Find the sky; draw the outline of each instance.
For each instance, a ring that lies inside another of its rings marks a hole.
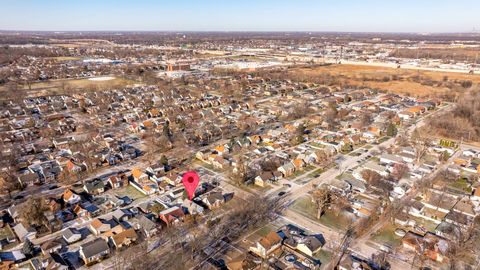
[[[480,31],[480,0],[167,0],[0,0],[0,30],[82,31],[262,31],[311,31],[372,32],[469,32],[475,29]]]

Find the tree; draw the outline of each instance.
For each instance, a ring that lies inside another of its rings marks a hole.
[[[330,161],[331,161],[327,153],[325,153],[327,152],[323,150],[319,150],[315,152],[315,153],[317,157],[317,162],[321,164],[326,163]]]
[[[460,227],[452,224],[452,234],[453,236],[449,244],[447,255],[449,259],[450,269],[462,269],[461,265],[463,264],[463,261],[467,261],[472,254],[478,254],[480,249],[477,243],[480,241],[480,216],[478,216],[472,220],[467,228]],[[460,215],[455,211],[451,211],[454,219],[456,219],[455,215]]]
[[[400,146],[408,146],[410,145],[408,140],[407,136],[406,136],[402,134],[400,135],[395,137],[395,143]]]
[[[381,180],[382,176],[376,172],[368,169],[366,169],[361,172],[361,174],[362,178],[369,183],[375,182]]]
[[[47,220],[44,214],[48,209],[43,200],[44,199],[38,198],[30,198],[23,204],[20,210],[20,215],[22,219],[25,223],[38,226],[44,226]]]
[[[262,171],[276,171],[280,165],[278,160],[277,160],[273,158],[263,160],[260,164],[260,168],[261,166]]]
[[[387,127],[387,132],[386,130],[387,136],[393,137],[396,136],[398,131],[396,125],[392,123],[390,123]]]
[[[247,166],[243,157],[241,155],[237,162],[236,169],[237,170],[234,170],[229,173],[229,177],[235,184],[239,186],[243,185],[254,178],[257,174],[257,171],[252,167],[254,166]]]
[[[164,155],[162,155],[160,159],[160,164],[162,164],[164,166],[168,166],[169,162],[168,163],[168,158]]]
[[[316,218],[320,220],[320,218],[331,203],[331,193],[330,191],[327,187],[323,186],[319,188],[314,190],[312,194],[312,200],[315,205],[317,211],[317,215]]]
[[[427,153],[431,143],[429,138],[425,131],[417,129],[416,128],[413,132],[411,137],[414,143],[415,152],[416,156],[416,162],[418,163],[425,155]]]
[[[353,151],[353,145],[350,143],[345,143],[341,148],[341,152],[345,153],[349,153],[349,152]]]
[[[172,133],[171,131],[169,122],[168,121],[166,122],[165,123],[163,127],[163,136],[165,137],[171,142],[172,137]]]
[[[331,128],[336,123],[338,115],[338,112],[336,104],[336,103],[331,102],[333,103],[329,103],[327,110],[325,112],[324,116],[325,120],[329,125]]]
[[[395,163],[393,167],[392,175],[394,179],[398,181],[399,180],[404,177],[410,172],[409,168],[406,164],[400,163]]]
[[[379,252],[381,253],[373,254],[372,255],[372,260],[371,260],[377,267],[376,269],[382,270],[386,270],[390,269],[391,266],[387,259],[389,258],[385,252]]]
[[[305,124],[302,123],[296,128],[294,133],[292,134],[293,136],[291,140],[292,144],[297,145],[302,143],[305,141],[304,136],[306,129]]]
[[[442,152],[440,156],[440,160],[443,162],[447,162],[450,157],[450,155],[447,151],[443,151],[445,152]]]
[[[368,113],[363,113],[360,118],[360,122],[362,126],[369,126],[373,121],[373,119],[372,114],[367,112]]]
[[[9,172],[0,172],[0,183],[4,190],[6,190],[8,194],[10,199],[12,199],[12,192],[17,190],[21,190],[23,187],[21,183]]]

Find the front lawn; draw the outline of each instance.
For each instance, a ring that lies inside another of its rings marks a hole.
[[[126,196],[128,196],[130,199],[135,200],[146,197],[146,195],[145,195],[130,185],[129,185],[125,188],[114,192],[119,196],[121,197]]]
[[[392,247],[395,247],[401,244],[401,240],[402,238],[396,235],[395,232],[396,227],[390,224],[387,224],[374,233],[371,237],[371,240],[380,244],[384,245],[388,245]]]
[[[386,136],[381,138],[378,140],[378,143],[380,144],[390,139],[392,137]]]
[[[296,212],[316,222],[318,222],[328,227],[335,229],[345,230],[351,222],[349,218],[342,214],[343,213],[337,214],[330,210],[325,211],[325,213],[319,218],[321,219],[316,219],[317,211],[315,205],[311,200],[310,196],[305,196],[298,199],[291,205],[291,209]]]
[[[449,185],[452,188],[458,190],[462,192],[469,193],[469,195],[472,191],[472,189],[470,184],[465,178],[461,178],[457,180]]]
[[[321,264],[320,270],[321,269],[326,269],[324,268],[328,265],[332,258],[332,252],[328,251],[324,249],[321,249],[321,250],[314,254],[313,255],[314,258],[320,260]]]
[[[314,177],[318,177],[320,175],[324,172],[324,169],[320,168],[317,169],[309,173],[308,176],[314,178]]]

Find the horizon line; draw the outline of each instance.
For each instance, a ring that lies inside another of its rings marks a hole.
[[[419,32],[409,31],[351,31],[319,30],[16,30],[0,29],[0,33],[3,32],[28,32],[51,33],[81,33],[85,32],[90,33],[112,33],[116,32],[123,33],[135,32],[154,33],[179,33],[177,32],[186,33],[338,33],[347,34],[352,33],[363,34],[415,34],[419,35],[430,34],[480,34],[480,31],[471,31],[463,32],[465,31],[451,32],[423,31]]]

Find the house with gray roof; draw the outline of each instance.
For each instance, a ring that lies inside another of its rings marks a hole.
[[[84,244],[80,246],[80,250],[79,251],[81,259],[82,259],[87,266],[92,265],[103,260],[104,259],[109,255],[110,251],[109,247],[107,243],[104,239],[100,238],[98,238],[94,240]]]
[[[62,238],[69,244],[79,241],[82,237],[82,235],[77,229],[73,228],[66,228],[62,233]]]

